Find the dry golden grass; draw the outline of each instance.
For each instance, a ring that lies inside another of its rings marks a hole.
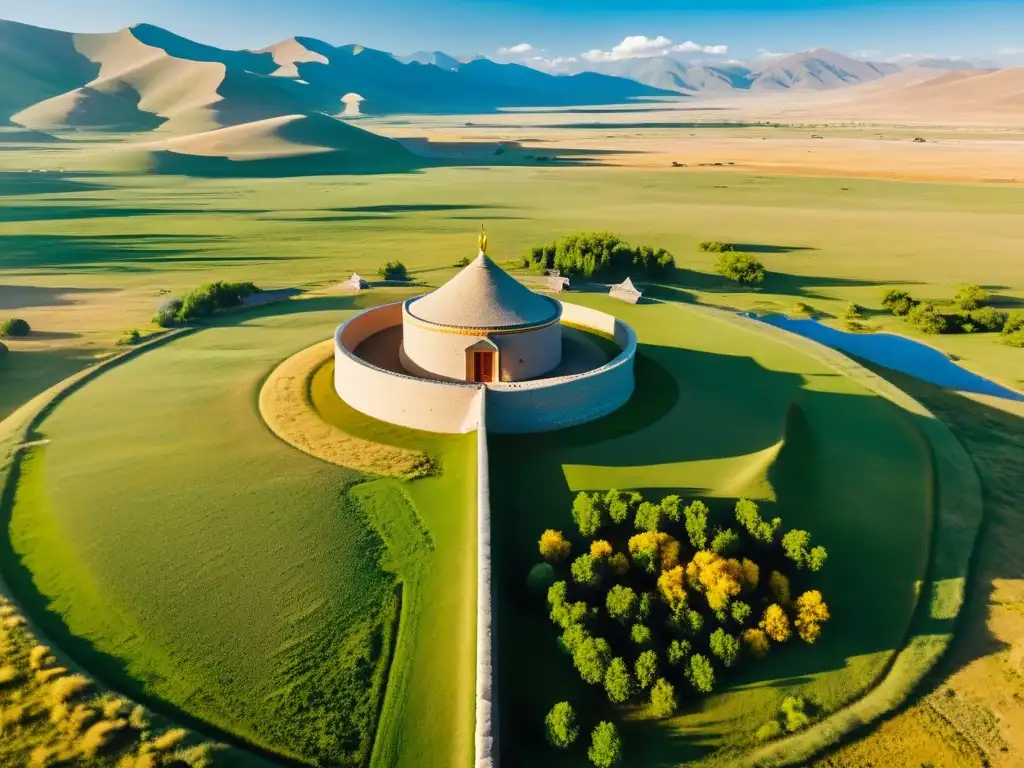
[[[81,754],[88,758],[93,758],[111,746],[129,726],[126,720],[120,719],[118,720],[102,720],[90,726],[83,735],[78,745]]]
[[[264,420],[276,436],[297,449],[329,463],[371,474],[405,478],[421,477],[431,473],[432,463],[426,454],[370,441],[347,434],[321,419],[311,405],[309,397],[309,383],[312,376],[333,353],[333,340],[328,340],[308,348],[290,357],[271,373],[260,392],[259,407]]]

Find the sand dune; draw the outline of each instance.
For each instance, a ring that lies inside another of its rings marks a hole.
[[[299,77],[298,65],[302,63],[310,63],[329,64],[329,60],[326,55],[310,49],[305,41],[292,37],[260,50],[261,53],[270,53],[278,68],[270,74],[281,77]]]

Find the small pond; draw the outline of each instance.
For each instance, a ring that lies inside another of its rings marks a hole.
[[[761,316],[744,313],[748,316],[813,340],[845,353],[918,378],[945,388],[998,397],[1016,401],[1024,401],[1024,395],[961,367],[941,352],[927,345],[902,336],[886,333],[852,333],[832,328],[813,319],[798,319],[776,314]]]

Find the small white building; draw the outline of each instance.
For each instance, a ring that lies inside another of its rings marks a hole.
[[[636,304],[642,296],[641,292],[635,288],[630,278],[627,277],[623,282],[612,286],[609,293],[610,296],[632,304]]]
[[[400,355],[401,363],[411,374],[432,379],[484,382],[513,382],[537,378],[555,369],[562,360],[561,303],[551,298],[535,293],[517,281],[481,252],[478,257],[444,285],[431,293],[406,301],[402,307],[403,339]]]

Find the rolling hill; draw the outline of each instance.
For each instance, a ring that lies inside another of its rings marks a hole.
[[[750,86],[751,90],[824,90],[846,86],[867,83],[897,72],[900,68],[893,64],[873,63],[852,58],[824,49],[819,48],[813,50],[790,55],[778,59],[757,73]]]

